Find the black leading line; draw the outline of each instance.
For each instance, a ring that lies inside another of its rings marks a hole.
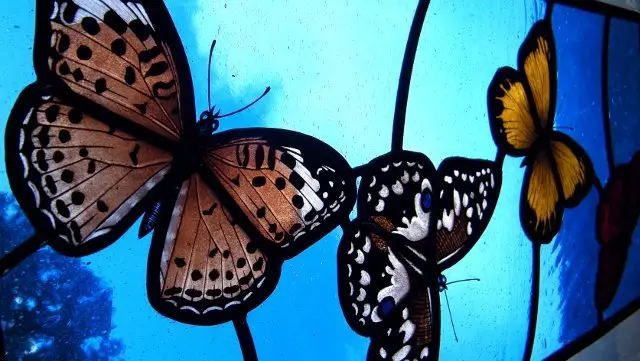
[[[611,125],[609,101],[609,79],[608,75],[609,71],[609,50],[610,32],[611,16],[605,16],[603,28],[602,55],[602,68],[601,72],[602,84],[602,100],[603,124],[608,165],[610,174],[613,173],[615,166],[611,129]]]
[[[392,152],[397,152],[402,151],[407,106],[413,67],[417,51],[419,40],[430,2],[430,0],[420,0],[417,6],[413,21],[411,27],[404,55],[400,76],[397,94],[393,124],[392,139],[392,144],[391,146]]]
[[[532,242],[532,275],[530,300],[529,319],[524,351],[522,360],[527,361],[531,360],[534,344],[537,325],[539,306],[540,276],[541,250],[541,244],[537,242]],[[544,21],[548,21],[551,27],[551,22],[552,12],[555,1],[551,0],[548,0],[545,11]]]
[[[248,324],[246,318],[246,314],[242,315],[244,316],[234,318],[233,323],[240,345],[243,356],[244,361],[257,361],[258,359],[256,350],[253,338]]]

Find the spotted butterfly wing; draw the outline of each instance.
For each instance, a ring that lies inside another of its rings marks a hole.
[[[173,151],[180,137],[193,127],[193,94],[186,58],[181,47],[169,48],[168,43],[179,43],[169,15],[160,1],[148,8],[139,1],[38,0],[36,4],[36,24],[34,63],[38,79],[21,94],[7,123],[6,140],[6,159],[9,178],[14,193],[39,235],[60,252],[77,256],[94,252],[117,240],[144,209],[155,188],[169,173],[173,159]]]
[[[370,162],[362,175],[358,195],[358,216],[346,229],[338,250],[338,279],[340,303],[346,319],[352,329],[360,334],[371,338],[367,360],[398,360],[403,359],[436,360],[439,352],[439,312],[435,311],[439,306],[435,267],[435,259],[428,256],[435,254],[435,229],[438,211],[436,197],[441,186],[440,177],[428,158],[418,153],[405,152],[380,157]]]
[[[440,165],[438,171],[443,178],[443,187],[440,194],[441,213],[437,223],[436,246],[436,255],[439,270],[443,270],[458,262],[475,244],[483,233],[491,218],[496,205],[501,186],[502,176],[501,168],[495,163],[491,161],[471,159],[459,157],[446,158]]]
[[[173,159],[172,154],[142,139],[115,126],[101,122],[93,115],[55,95],[50,88],[35,84],[26,88],[20,96],[9,119],[5,135],[7,171],[12,189],[32,224],[47,238],[48,243],[62,253],[75,256],[91,253],[115,241],[135,221],[152,190],[168,173]]]
[[[177,320],[194,324],[215,324],[232,320],[237,311],[245,313],[268,297],[278,280],[280,272],[280,263],[272,262],[270,258],[236,220],[220,197],[197,172],[183,182],[175,198],[175,202],[167,203],[160,212],[158,224],[160,228],[155,232],[148,267],[148,294],[151,304],[161,313]]]
[[[129,126],[144,130],[144,134],[153,134],[165,139],[176,141],[186,134],[194,131],[195,113],[191,77],[185,55],[178,37],[172,21],[163,3],[155,0],[152,6],[147,6],[147,0],[37,0],[37,26],[35,44],[35,67],[38,79],[76,96],[74,100],[97,104],[111,113],[109,118],[125,118]]]
[[[351,168],[341,155],[325,144],[313,138],[300,133],[277,129],[249,128],[229,131],[214,135],[204,161],[205,165],[249,222],[268,243],[279,248],[279,253],[285,257],[294,256],[321,238],[347,218],[355,202],[355,180]]]
[[[327,234],[347,217],[355,201],[355,180],[344,158],[324,143],[303,134],[284,130],[250,128],[229,131],[213,135],[207,141],[207,153],[202,170],[184,182],[174,202],[163,202],[153,239],[148,268],[148,295],[153,306],[160,312],[174,319],[195,324],[217,324],[234,318],[236,314],[248,312],[269,296],[278,281],[282,261],[300,252]]]
[[[402,155],[385,156],[371,162],[366,168],[374,170],[363,173],[358,196],[358,218],[347,228],[340,244],[338,260],[339,290],[342,308],[349,325],[358,333],[371,338],[367,360],[433,360],[438,358],[439,348],[440,315],[437,275],[464,256],[477,241],[486,227],[495,207],[501,183],[501,172],[494,162],[456,157],[445,159],[436,173],[427,157],[403,151]]]

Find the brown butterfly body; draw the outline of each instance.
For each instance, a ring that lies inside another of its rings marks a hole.
[[[6,130],[6,161],[12,190],[39,235],[58,251],[74,257],[93,253],[116,241],[144,211],[153,212],[154,225],[142,224],[154,232],[148,263],[148,293],[151,304],[163,314],[180,321],[198,324],[213,324],[227,321],[261,303],[272,291],[279,278],[281,263],[318,241],[347,217],[355,201],[355,180],[350,167],[339,153],[315,138],[292,131],[262,128],[237,129],[211,135],[209,123],[196,123],[190,70],[177,33],[163,2],[131,0],[37,0],[34,61],[38,81],[24,89],[12,111]]]

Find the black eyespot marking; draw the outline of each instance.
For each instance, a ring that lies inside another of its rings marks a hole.
[[[69,75],[71,72],[71,70],[67,62],[65,61],[59,65],[59,71],[60,75],[65,76]]]
[[[252,268],[254,271],[258,271],[262,270],[262,269],[264,262],[264,260],[261,256],[254,264],[252,267]]]
[[[64,129],[60,131],[58,135],[59,141],[62,143],[66,143],[70,141],[71,140],[71,136],[69,131],[65,129]]]
[[[139,39],[144,42],[145,41],[149,38],[150,34],[149,28],[143,23],[138,19],[135,19],[129,23],[129,27],[138,38]]]
[[[210,280],[215,281],[220,277],[220,275],[219,271],[214,269],[209,274],[209,276]]]
[[[222,294],[222,291],[219,289],[210,290],[212,289],[206,291],[206,295],[213,298],[218,297]]]
[[[87,61],[91,59],[93,54],[91,49],[84,45],[82,45],[78,47],[76,54],[79,60]]]
[[[46,155],[44,151],[43,150],[39,150],[36,154],[36,159],[38,166],[41,170],[45,172],[48,171],[49,167],[47,161],[45,157]]]
[[[118,38],[111,43],[111,49],[114,54],[121,57],[125,55],[127,50],[126,42],[122,39]]]
[[[289,179],[290,183],[298,190],[300,190],[304,187],[305,183],[304,179],[296,172],[295,171],[290,174]]]
[[[58,52],[62,54],[63,53],[67,51],[70,45],[70,37],[67,35],[63,33],[58,33],[59,36],[57,44],[57,48]]]
[[[75,109],[71,109],[68,113],[68,117],[69,121],[73,124],[78,124],[82,121],[83,117],[83,115],[81,111],[77,109],[73,108]]]
[[[79,152],[79,155],[84,158],[88,156],[88,150],[85,148],[81,148]]]
[[[301,209],[303,208],[304,204],[304,199],[299,195],[297,194],[292,197],[292,203],[296,208]]]
[[[87,174],[93,174],[95,172],[96,168],[96,164],[94,160],[90,160],[88,164]]]
[[[236,186],[240,186],[239,177],[239,175],[236,175],[232,180],[231,178],[232,183],[236,185]]]
[[[231,294],[235,293],[239,291],[239,286],[235,285],[233,286],[225,287],[224,289],[224,293]]]
[[[280,158],[281,162],[286,166],[291,169],[294,169],[296,162],[295,158],[288,153],[285,152],[284,154],[283,152]]]
[[[226,279],[229,280],[233,279],[233,273],[230,271],[226,271],[225,276]]]
[[[257,251],[257,247],[255,243],[255,242],[250,241],[247,245],[246,248],[247,252],[249,252],[251,254],[255,253]]]
[[[237,260],[236,265],[239,268],[243,268],[246,264],[246,259],[241,257]]]
[[[74,172],[68,169],[65,169],[61,174],[61,180],[69,184],[73,182],[74,178]]]
[[[56,194],[57,192],[57,187],[55,181],[51,175],[47,175],[44,179],[46,187],[47,187],[52,194]]]
[[[52,105],[45,110],[45,116],[48,122],[51,123],[55,122],[57,119],[58,115],[60,111],[60,107],[57,105]]]
[[[102,200],[99,200],[97,203],[97,207],[98,211],[102,212],[103,213],[108,211],[109,209],[108,205]]]
[[[88,34],[93,35],[97,35],[100,31],[100,27],[98,23],[95,18],[91,17],[86,17],[82,19],[81,24],[82,27]]]
[[[136,81],[136,74],[134,68],[130,66],[127,66],[125,70],[124,81],[129,85],[133,85]]]
[[[59,163],[63,161],[65,157],[64,155],[65,154],[60,151],[55,151],[53,155],[53,158],[54,162]]]
[[[250,273],[245,276],[240,278],[239,281],[239,282],[241,285],[245,285],[249,284],[252,278],[253,278],[251,273]]]
[[[223,257],[226,259],[229,258],[230,254],[230,251],[229,250],[225,250],[223,253]]]
[[[202,292],[198,290],[194,289],[189,289],[185,291],[185,293],[186,295],[192,298],[196,298],[202,296]]]
[[[256,216],[259,218],[264,218],[266,214],[266,208],[264,207],[260,207],[256,212]]]
[[[61,200],[59,198],[56,202],[56,209],[57,211],[62,217],[67,218],[70,216],[70,211],[66,204]]]
[[[81,69],[78,68],[72,72],[72,76],[73,76],[75,82],[79,82],[83,80],[84,80],[84,75]]]
[[[105,92],[107,89],[107,84],[106,79],[102,78],[99,79],[95,81],[95,90],[97,94],[101,94]]]
[[[273,233],[277,231],[277,225],[272,223],[270,223],[268,229],[270,233]]]
[[[180,287],[175,287],[168,289],[164,291],[164,294],[168,296],[172,296],[180,294],[182,292],[182,288]]]
[[[71,195],[71,200],[74,205],[80,205],[84,202],[85,198],[85,197],[84,193],[78,191],[74,191]]]
[[[211,250],[208,255],[211,258],[215,257],[219,250],[217,249],[219,248],[214,248],[216,249]]]
[[[275,185],[278,190],[282,190],[285,189],[286,185],[286,181],[284,178],[280,177],[278,177],[275,182]]]
[[[264,154],[264,149],[262,145],[258,145],[255,154],[255,163],[256,169],[260,169],[264,161],[265,153]]]
[[[168,63],[164,61],[153,63],[147,72],[144,75],[145,78],[153,76],[158,76],[164,73],[169,67]]]
[[[120,35],[124,34],[127,30],[128,27],[126,22],[113,10],[108,10],[104,15],[103,20],[105,24],[111,28]]]
[[[299,223],[295,223],[290,229],[289,234],[294,235],[302,228],[302,225]]]
[[[174,261],[175,265],[180,268],[182,268],[186,266],[186,263],[184,258],[175,258]]]
[[[265,185],[266,183],[266,178],[263,176],[257,176],[259,177],[254,177],[252,181],[252,185],[255,187],[261,187]]]
[[[203,277],[202,273],[198,270],[193,270],[191,274],[191,278],[193,281],[197,281],[203,278]]]

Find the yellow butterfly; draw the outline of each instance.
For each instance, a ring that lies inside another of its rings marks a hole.
[[[554,39],[549,21],[542,20],[534,24],[521,47],[518,56],[518,70],[508,67],[501,68],[496,73],[488,89],[488,108],[493,138],[500,152],[513,156],[524,156],[523,166],[526,165],[525,179],[522,190],[520,205],[520,215],[522,227],[530,239],[548,244],[560,229],[564,208],[576,206],[587,194],[592,184],[593,168],[590,160],[583,149],[570,137],[553,129],[556,100],[556,60]]]

